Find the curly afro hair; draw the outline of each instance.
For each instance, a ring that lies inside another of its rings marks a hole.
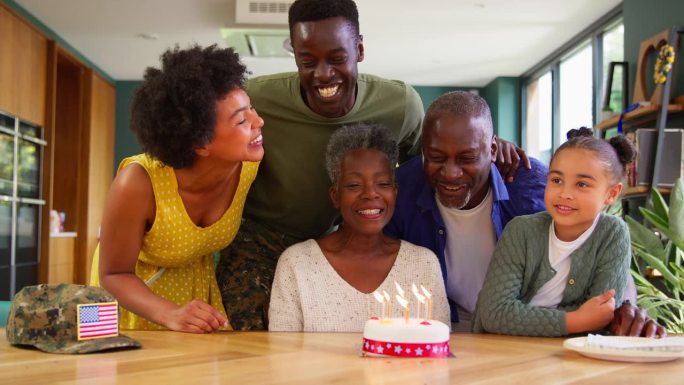
[[[161,54],[161,69],[149,67],[145,71],[143,84],[137,91],[133,99],[130,126],[145,152],[165,164],[174,168],[188,167],[193,164],[195,157],[194,148],[208,144],[213,139],[216,120],[216,103],[224,98],[232,90],[243,87],[246,77],[246,67],[240,62],[238,54],[231,48],[222,49],[214,45],[204,48],[197,45],[181,50],[177,45]]]
[[[348,21],[356,36],[359,36],[359,19],[357,6],[353,0],[297,0],[289,7],[288,20],[291,38],[292,38],[292,29],[296,23],[303,22],[318,21],[335,17],[342,17]]]

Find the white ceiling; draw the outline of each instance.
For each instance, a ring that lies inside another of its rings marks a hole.
[[[366,49],[365,61],[359,64],[360,71],[405,81],[414,85],[466,86],[482,87],[498,76],[519,76],[568,40],[619,4],[618,0],[357,0],[360,16],[360,26]],[[157,66],[161,52],[177,43],[182,47],[194,42],[204,45],[216,43],[225,47],[219,28],[250,28],[254,26],[235,23],[235,0],[14,0],[116,80],[140,80],[146,66]],[[254,58],[244,56],[243,61],[254,75],[296,70],[293,58]],[[148,40],[137,37],[140,33],[157,34],[158,40]]]

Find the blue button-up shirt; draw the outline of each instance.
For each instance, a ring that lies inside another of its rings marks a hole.
[[[448,279],[444,252],[448,234],[435,199],[435,192],[424,173],[421,156],[417,156],[402,165],[396,172],[396,178],[399,188],[393,218],[385,228],[385,234],[431,249],[438,257],[445,285]],[[492,164],[490,171],[489,180],[493,196],[493,201],[491,217],[498,240],[506,224],[516,216],[530,214],[545,210],[544,201],[544,192],[548,170],[540,161],[530,158],[532,169],[527,171],[522,163],[516,172],[513,183],[505,183],[497,168]],[[449,298],[452,322],[458,322],[458,316],[456,303]]]

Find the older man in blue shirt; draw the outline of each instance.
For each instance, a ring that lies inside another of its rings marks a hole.
[[[497,151],[489,108],[482,97],[466,92],[452,92],[439,97],[429,108],[424,120],[423,131],[423,157],[418,156],[402,165],[397,171],[399,190],[393,218],[384,231],[388,234],[431,249],[438,255],[451,308],[452,322],[459,322],[459,313],[467,321],[475,306],[496,242],[506,224],[515,216],[529,214],[544,210],[544,191],[548,169],[536,159],[530,159],[531,170],[525,170],[525,163],[521,162],[512,182],[506,184],[494,163]],[[461,322],[458,329],[469,328],[468,322]]]
[[[469,331],[471,316],[497,241],[507,223],[515,216],[535,213],[544,210],[544,192],[548,170],[541,162],[532,158],[518,166],[514,176],[505,183],[500,172],[494,165],[497,149],[489,107],[482,97],[466,92],[452,92],[441,96],[431,104],[424,119],[423,130],[423,154],[401,165],[396,174],[399,189],[392,221],[384,228],[387,234],[431,249],[439,258],[451,310],[452,325],[455,330]],[[666,330],[655,321],[649,318],[645,311],[627,302],[617,309],[609,330],[616,335],[666,336]],[[634,301],[636,291],[630,275],[626,296]]]

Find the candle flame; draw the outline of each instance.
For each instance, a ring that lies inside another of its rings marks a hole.
[[[404,308],[406,308],[408,304],[408,301],[402,297],[398,295],[396,295],[396,298],[400,305]]]
[[[381,294],[374,290],[373,295],[378,302],[382,304],[384,302],[384,298],[382,294]]]
[[[418,300],[420,303],[424,303],[425,299],[425,296],[419,293],[419,292],[416,285],[414,284],[412,284],[412,291],[414,295]]]
[[[397,282],[395,280],[395,285],[396,289],[399,294],[399,296],[404,297],[404,294],[405,292]]]
[[[390,296],[387,292],[383,290],[383,294],[386,301],[389,302],[390,300]]]
[[[421,285],[421,289],[424,295],[429,299],[431,298],[431,294],[425,287]]]

